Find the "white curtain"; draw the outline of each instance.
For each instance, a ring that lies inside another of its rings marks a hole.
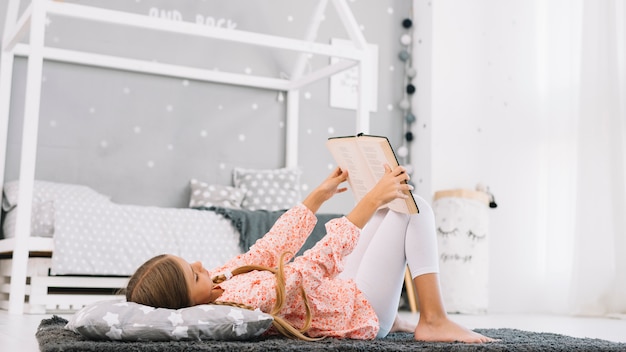
[[[570,309],[574,314],[599,315],[626,312],[626,139],[626,82],[624,62],[625,34],[624,21],[625,15],[624,0],[585,0],[582,10],[579,102],[577,150],[577,169],[575,226]]]
[[[545,284],[554,288],[544,302],[553,310],[578,315],[618,315],[626,313],[626,72],[625,68],[626,8],[624,0],[581,0],[545,1],[537,0],[538,68],[543,77],[539,81],[539,94],[544,94],[543,109],[545,131],[550,131],[545,139],[544,197],[549,214],[545,220],[545,247],[547,260],[543,271]]]
[[[432,155],[430,161],[434,191],[467,184],[469,179],[488,179],[500,206],[490,214],[490,243],[489,310],[495,312],[535,312],[601,316],[626,313],[626,42],[626,0],[440,0],[432,2],[432,65],[421,69],[432,69],[432,105],[425,110],[432,115],[431,131]],[[417,55],[426,51],[418,45]],[[428,23],[424,17],[419,23]]]

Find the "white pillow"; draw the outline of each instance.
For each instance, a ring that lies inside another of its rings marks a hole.
[[[86,186],[74,184],[68,184],[45,181],[35,180],[33,188],[33,204],[49,201],[54,201],[60,199],[67,199],[73,201],[86,201],[93,202],[108,201],[109,198]],[[2,207],[4,211],[8,211],[17,206],[19,191],[19,180],[8,182],[4,184],[3,193]]]
[[[235,168],[233,171],[233,179],[235,187],[242,189],[246,193],[242,203],[242,208],[249,210],[266,210],[273,211],[291,208],[300,202],[300,170],[293,168],[272,169],[262,170]]]
[[[189,207],[192,208],[216,206],[239,209],[244,198],[244,191],[234,187],[214,184],[210,184],[193,179],[191,179],[190,182],[191,193]]]
[[[73,202],[90,202],[88,203],[108,202],[109,198],[86,186],[73,184],[68,184],[37,180],[34,180],[32,204],[31,223],[31,235],[37,237],[52,237],[55,229],[55,201],[62,200],[67,200]],[[3,188],[2,209],[7,214],[3,227],[3,233],[5,238],[14,237],[16,216],[15,210],[18,204],[19,188],[19,180],[6,182]]]
[[[31,235],[34,237],[53,237],[55,224],[55,209],[53,200],[41,202],[33,203],[31,215]],[[6,238],[15,237],[15,232],[17,216],[17,208],[14,208],[7,212],[2,225],[3,231],[3,236]]]
[[[116,300],[109,300],[93,303],[84,307],[73,315],[65,327],[89,339],[104,340],[139,341],[228,340],[246,340],[259,336],[269,329],[273,320],[272,316],[257,310],[253,310],[220,305],[200,305],[176,310],[161,308],[155,308],[131,302]]]

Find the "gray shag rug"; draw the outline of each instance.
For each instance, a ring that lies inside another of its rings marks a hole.
[[[39,326],[36,335],[41,351],[45,352],[62,351],[66,352],[83,351],[113,352],[142,351],[166,352],[175,351],[209,351],[213,352],[222,351],[356,351],[512,351],[626,351],[626,343],[617,343],[599,339],[579,338],[549,333],[539,333],[510,329],[476,329],[476,331],[501,340],[497,342],[482,344],[444,343],[429,343],[413,341],[411,333],[394,333],[385,338],[367,341],[329,338],[316,342],[297,341],[277,336],[242,342],[205,341],[191,342],[119,342],[86,340],[80,335],[65,329],[66,320],[54,315],[51,319],[43,319]]]

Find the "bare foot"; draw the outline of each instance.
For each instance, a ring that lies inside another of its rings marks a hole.
[[[390,331],[390,333],[393,332],[414,332],[416,328],[416,324],[414,324],[408,321],[401,319],[397,314],[394,322]]]
[[[420,319],[415,330],[415,340],[421,341],[440,342],[454,342],[479,343],[492,342],[497,340],[485,336],[470,330],[450,320],[447,317],[435,322],[426,322],[422,319]]]

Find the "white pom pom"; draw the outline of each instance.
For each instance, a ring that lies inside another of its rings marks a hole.
[[[412,40],[411,36],[407,34],[405,34],[401,36],[400,41],[403,45],[407,45],[411,44]]]
[[[406,146],[402,146],[397,149],[397,155],[401,157],[406,157],[408,154],[408,148]]]

